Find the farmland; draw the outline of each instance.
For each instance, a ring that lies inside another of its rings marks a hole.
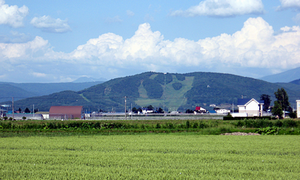
[[[295,179],[299,178],[300,168],[300,136],[214,136],[198,135],[194,133],[148,134],[126,135],[81,135],[81,134],[66,136],[21,136],[1,138],[0,151],[0,178],[3,179],[230,179]]]

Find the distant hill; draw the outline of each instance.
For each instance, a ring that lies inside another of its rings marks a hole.
[[[4,82],[0,83],[0,102],[11,100],[13,96],[15,100],[24,99],[30,97],[38,96],[47,95],[57,92],[66,91],[66,90],[77,91],[85,89],[98,84],[99,84],[103,83],[99,81],[95,82],[73,83],[72,82],[64,83],[6,83]]]
[[[300,79],[296,79],[298,80],[291,81],[290,83],[298,85],[300,85]]]
[[[29,92],[25,90],[7,83],[0,83],[0,102],[8,101],[12,101],[13,96],[15,101],[16,100],[17,100],[26,98],[35,96],[39,95],[33,92]]]
[[[287,83],[298,79],[300,78],[300,67],[293,69],[280,73],[276,74],[263,77],[260,79],[268,82],[276,83],[277,82],[283,82]]]
[[[299,86],[294,84],[275,84],[251,78],[228,74],[216,73],[200,72],[181,74],[175,74],[167,73],[167,74],[152,72],[146,72],[144,73],[115,79],[102,83],[80,91],[65,91],[45,96],[24,99],[15,102],[15,107],[24,109],[33,105],[41,110],[46,111],[53,105],[83,105],[86,111],[95,111],[99,110],[112,111],[124,111],[124,107],[125,95],[127,102],[127,110],[131,107],[144,107],[150,105],[171,111],[175,110],[184,111],[187,109],[194,109],[196,105],[208,108],[210,104],[236,104],[238,99],[242,97],[253,98],[259,99],[261,94],[266,94],[270,95],[273,101],[275,100],[274,93],[279,88],[284,87],[288,94],[292,105],[295,104],[295,100],[300,98],[300,91],[298,91]]]

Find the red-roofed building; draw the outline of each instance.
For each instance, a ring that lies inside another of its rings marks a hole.
[[[49,118],[52,119],[82,119],[84,116],[83,111],[83,107],[81,106],[52,106],[49,111]]]
[[[206,109],[203,108],[199,106],[196,106],[195,111],[195,112],[200,113],[206,113]]]

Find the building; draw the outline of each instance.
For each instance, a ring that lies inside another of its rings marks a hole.
[[[215,110],[217,114],[226,114],[230,113],[230,110],[226,109],[216,108],[213,110]]]
[[[263,112],[263,109],[264,101],[260,100],[261,101],[258,101],[253,98],[249,99],[248,98],[246,99],[238,99],[238,101],[237,105],[239,113],[243,114],[247,114],[248,117],[258,116],[262,116]]]
[[[300,118],[300,100],[296,100],[297,104],[297,109],[296,107],[297,113],[297,118]]]
[[[203,108],[199,106],[196,106],[195,109],[195,111],[193,112],[198,113],[206,113],[206,109]]]
[[[49,111],[49,118],[52,119],[80,119],[84,118],[83,107],[81,106],[52,106]]]

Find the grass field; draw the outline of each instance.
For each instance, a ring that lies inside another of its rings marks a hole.
[[[8,138],[1,138],[0,149],[0,179],[299,179],[300,169],[300,136],[222,136],[218,135],[204,136],[187,133],[180,133],[176,134],[112,135],[98,135],[54,136],[6,137]]]

